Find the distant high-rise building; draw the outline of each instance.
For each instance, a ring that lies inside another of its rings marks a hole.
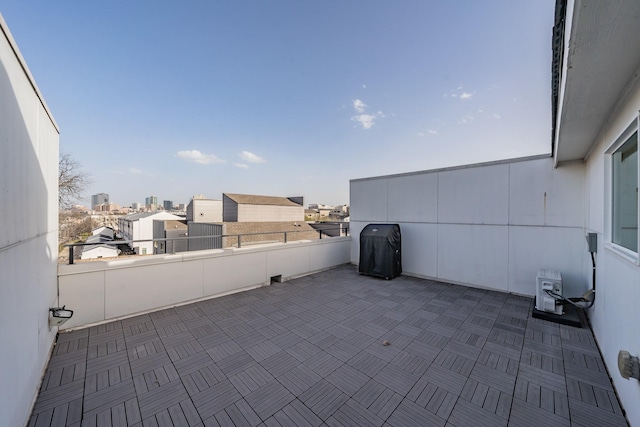
[[[163,203],[164,210],[168,211],[173,209],[173,201],[168,200],[164,200]]]
[[[134,210],[138,210],[142,207],[141,206],[139,202],[134,202],[131,204],[131,208]]]
[[[92,207],[97,205],[108,204],[109,202],[109,194],[103,193],[97,193],[99,194],[92,195],[91,198],[91,209]]]
[[[155,208],[158,204],[158,201],[157,196],[150,196],[145,199],[145,203],[146,207],[151,209]]]

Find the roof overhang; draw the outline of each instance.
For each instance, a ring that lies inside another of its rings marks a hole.
[[[557,101],[553,107],[555,114],[553,149],[556,163],[573,160],[585,159],[601,131],[630,87],[635,83],[640,62],[640,0],[599,1],[587,0],[558,0],[558,4],[567,2],[566,19],[561,41],[563,49],[562,55],[554,56],[553,72],[560,72],[557,81]]]

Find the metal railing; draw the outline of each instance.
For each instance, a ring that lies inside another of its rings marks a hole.
[[[220,238],[220,247],[215,247],[193,250],[223,249],[226,247],[233,247],[242,248],[242,237],[248,236],[271,235],[283,235],[283,243],[288,243],[288,235],[298,233],[307,233],[318,232],[319,239],[323,239],[323,235],[326,237],[341,237],[350,235],[349,227],[336,227],[334,228],[328,228],[308,230],[270,231],[255,233],[197,236],[192,236],[165,238],[144,239],[132,240],[119,240],[103,241],[88,243],[79,243],[65,244],[64,247],[69,247],[69,264],[74,264],[74,257],[75,253],[74,248],[78,247],[107,245],[111,246],[128,245],[132,248],[134,243],[187,241],[190,240]],[[278,240],[272,240],[270,241],[255,241],[245,242],[245,245],[250,244],[256,245],[260,244],[281,242]],[[236,246],[224,246],[225,239],[236,238]],[[338,236],[334,236],[327,232],[338,230]],[[191,251],[188,249],[180,252],[186,252]],[[174,249],[171,253],[177,253]]]

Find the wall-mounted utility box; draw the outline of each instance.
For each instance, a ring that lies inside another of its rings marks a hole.
[[[558,271],[552,270],[542,269],[538,271],[536,279],[536,309],[542,311],[559,315],[563,315],[563,306],[560,301],[549,294],[550,293],[561,296],[562,294],[562,280],[561,275]]]
[[[588,252],[592,253],[596,253],[597,251],[597,233],[587,233],[586,238],[587,243],[588,247]]]

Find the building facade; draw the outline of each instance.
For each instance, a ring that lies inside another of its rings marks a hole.
[[[304,221],[304,210],[302,197],[291,198],[281,197],[223,193],[223,222],[263,222],[286,221]]]
[[[199,196],[194,196],[187,206],[186,209],[186,218],[188,222],[203,223],[217,223],[222,222],[223,218],[222,212],[223,210],[223,203],[221,200],[207,199],[201,195]]]
[[[152,240],[154,236],[153,225],[153,220],[180,220],[184,218],[165,212],[145,212],[128,215],[118,219],[118,231],[124,240],[149,240],[145,242],[139,242],[129,243],[129,245],[136,254],[141,255],[154,254],[154,248]]]
[[[109,204],[109,194],[103,193],[97,193],[99,194],[92,195],[91,198],[91,208],[95,210],[94,206],[105,204]]]

